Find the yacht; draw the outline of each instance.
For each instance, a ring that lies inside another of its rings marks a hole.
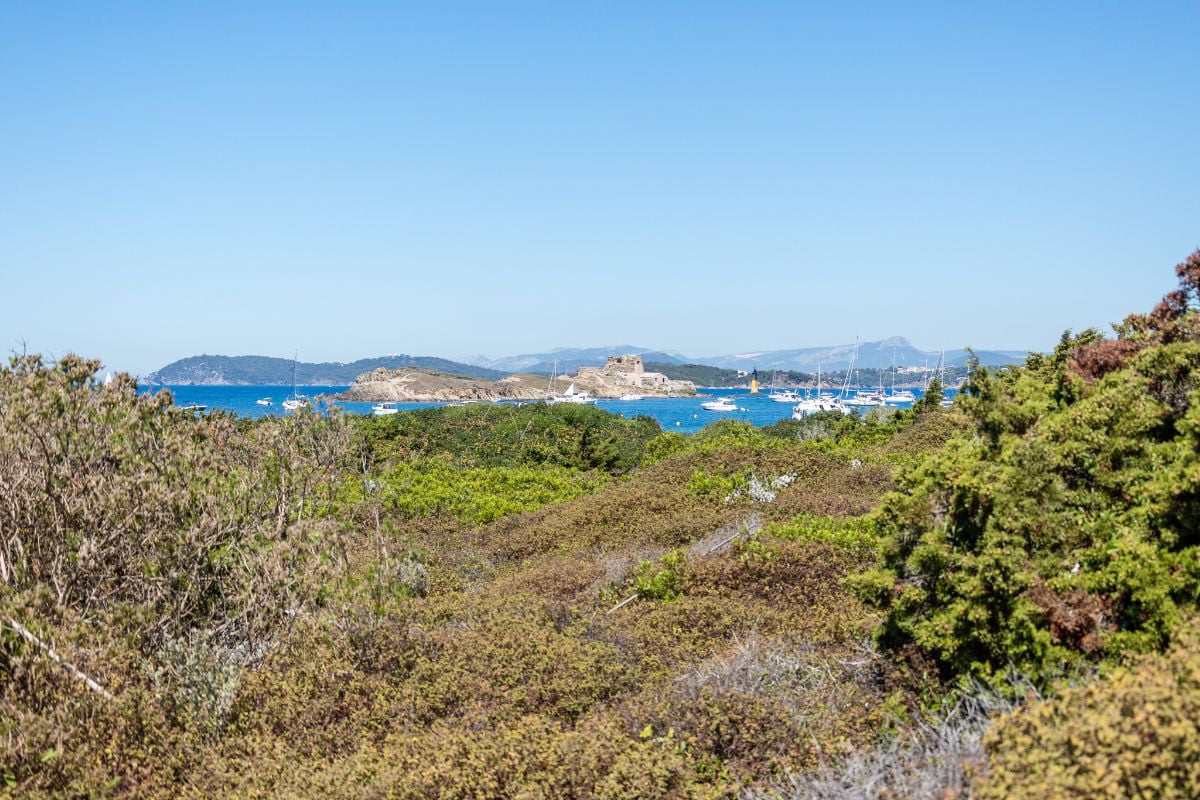
[[[371,412],[373,416],[385,416],[397,414],[399,412],[399,408],[395,402],[381,402],[371,407]]]
[[[782,391],[775,391],[768,395],[769,399],[775,402],[784,403],[794,403],[798,402],[802,399],[798,392],[794,390],[784,390]]]
[[[898,390],[894,390],[885,398],[884,402],[890,405],[896,405],[915,402],[917,399],[911,390],[904,389]]]
[[[883,405],[887,399],[881,391],[873,390],[864,390],[856,392],[854,396],[850,397],[845,400],[845,405],[856,407],[874,407]]]
[[[639,401],[644,399],[643,395],[632,393],[627,393],[620,396],[619,399],[621,401],[630,402],[635,401]]]
[[[256,404],[262,406],[270,406],[273,404],[271,398],[263,398],[256,400]]]
[[[713,400],[702,402],[701,406],[704,410],[716,412],[732,412],[737,410],[735,403],[731,397],[721,397]]]
[[[580,390],[576,389],[575,384],[571,383],[567,390],[561,395],[552,396],[546,401],[550,404],[556,404],[565,403],[569,404],[592,405],[596,404],[597,399],[593,397],[585,390]]]

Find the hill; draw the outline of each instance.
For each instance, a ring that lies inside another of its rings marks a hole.
[[[293,360],[255,355],[241,356],[199,355],[178,360],[142,377],[143,382],[172,385],[291,385]],[[301,385],[349,385],[360,375],[377,369],[424,368],[466,377],[493,380],[506,376],[506,372],[435,357],[400,354],[349,362],[297,363],[295,381]]]

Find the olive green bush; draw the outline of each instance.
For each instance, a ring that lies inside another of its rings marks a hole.
[[[1165,654],[1139,655],[1093,683],[1065,688],[1052,698],[1028,704],[999,719],[986,736],[987,768],[974,787],[981,800],[1021,799],[1066,800],[1137,798],[1160,800],[1183,800],[1200,796],[1200,637],[1192,625],[1177,632],[1175,645]]]
[[[972,427],[903,477],[901,492],[888,496],[874,516],[884,544],[880,567],[852,580],[860,597],[887,613],[878,637],[884,646],[945,677],[992,674],[1011,666],[1046,681],[1077,663],[1165,647],[1183,615],[1200,601],[1200,392],[1200,313],[1195,310],[1200,288],[1200,252],[1179,267],[1180,286],[1151,315],[1130,317],[1111,341],[1092,331],[1065,338],[1051,355],[1031,357],[1023,367],[996,372],[978,368],[958,406]]]

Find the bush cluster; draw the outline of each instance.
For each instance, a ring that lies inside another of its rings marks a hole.
[[[1130,317],[1111,341],[1091,331],[1065,338],[1051,355],[1031,357],[1023,367],[999,371],[977,369],[959,407],[970,421],[971,429],[904,477],[902,491],[886,498],[874,518],[884,540],[882,565],[853,581],[860,596],[888,614],[880,633],[881,644],[947,676],[988,675],[1011,666],[1046,680],[1078,663],[1165,647],[1183,615],[1200,601],[1200,314],[1195,309],[1200,289],[1200,254],[1179,267],[1181,288],[1149,315]]]

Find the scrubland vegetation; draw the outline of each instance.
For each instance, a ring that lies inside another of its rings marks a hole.
[[[175,411],[166,395],[139,395],[130,379],[97,385],[95,361],[16,357],[0,379],[0,797],[458,798],[1193,797],[1200,795],[1200,381],[1200,253],[1178,267],[1180,286],[1149,314],[1130,316],[1110,339],[1088,330],[1018,368],[978,370],[951,410],[923,402],[914,411],[864,419],[819,416],[760,429],[724,420],[688,437],[586,407],[447,407],[370,420],[317,412],[255,422]]]

